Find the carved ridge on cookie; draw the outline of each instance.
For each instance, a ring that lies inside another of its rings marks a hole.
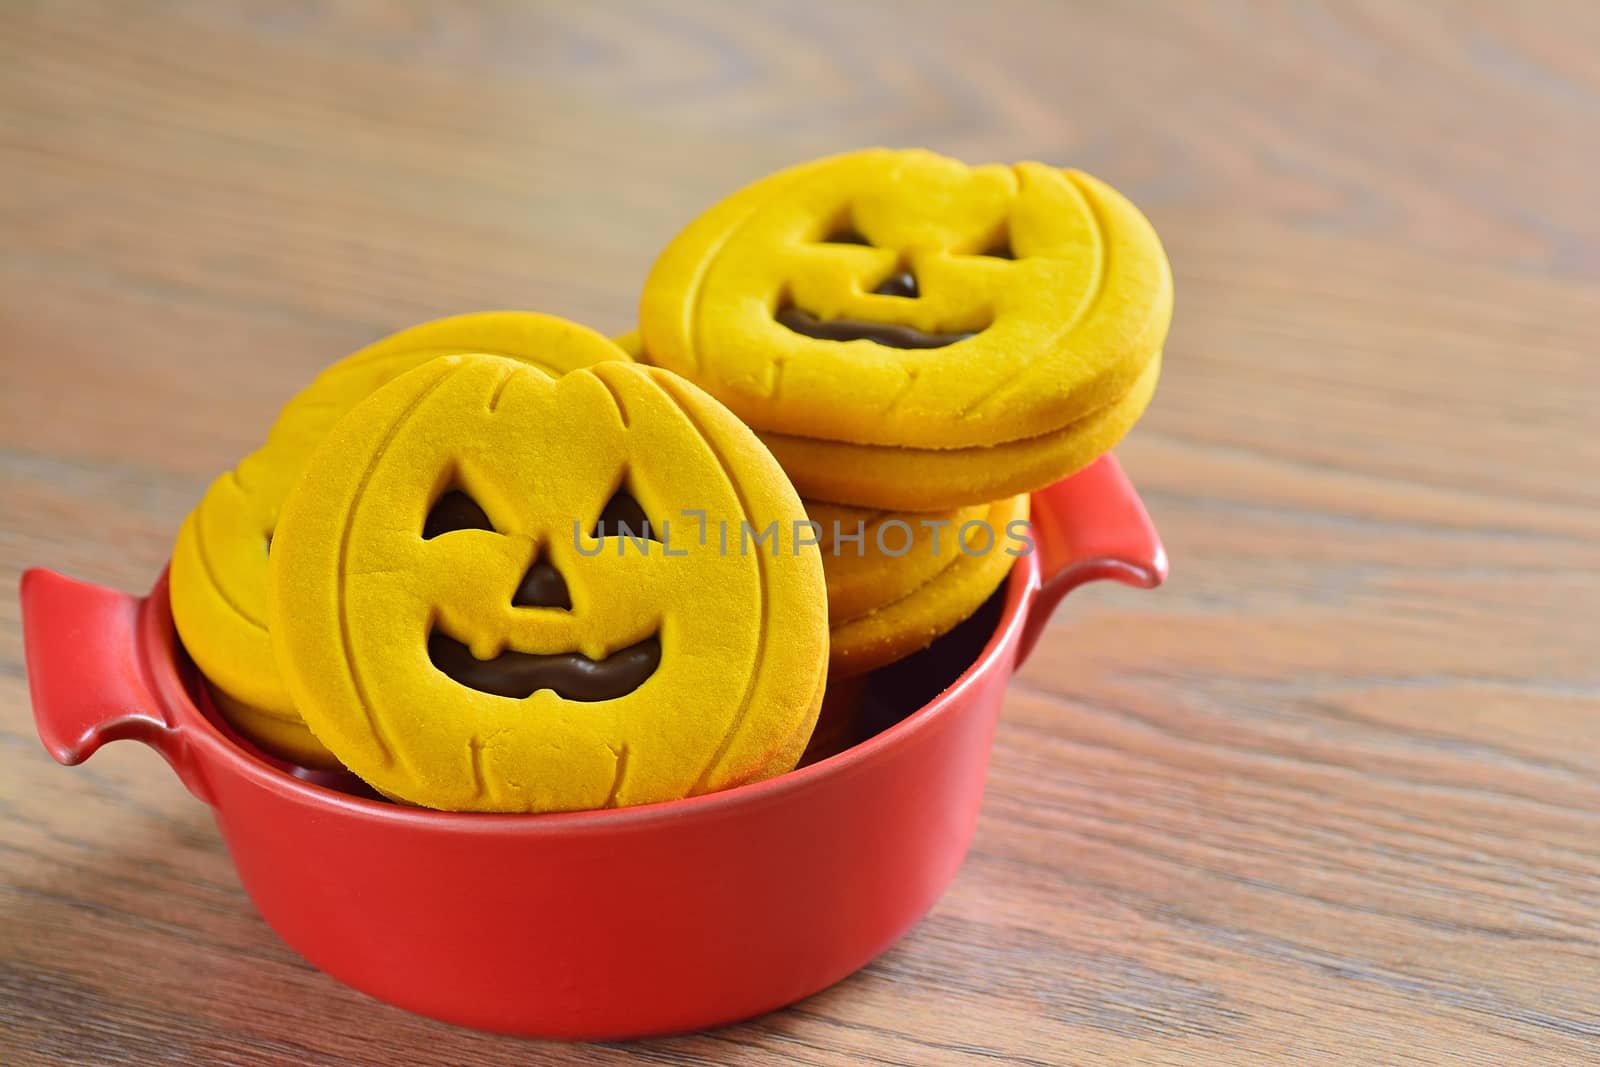
[[[356,509],[388,446],[427,399],[455,374],[458,366],[447,366],[415,397],[404,408],[401,415],[385,431],[383,438],[374,450],[356,483],[349,508],[340,532],[335,577],[335,604],[339,622],[343,657],[364,718],[386,766],[393,766],[395,751],[373,712],[368,694],[351,651],[352,645],[345,594],[350,538],[355,519]]]
[[[711,779],[737,736],[747,716],[765,666],[765,658],[759,656],[752,668],[737,710],[708,762],[689,791],[691,795],[706,792]],[[740,506],[743,517],[754,519],[747,493],[735,477],[722,450],[706,431],[706,427],[678,393],[677,383],[663,376],[655,381],[658,386],[700,436],[713,456]],[[768,608],[770,597],[765,553],[755,553],[758,597],[756,649],[765,650],[769,631]]]

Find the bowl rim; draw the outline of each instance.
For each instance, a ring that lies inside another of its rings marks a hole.
[[[994,670],[1006,646],[1016,647],[1041,582],[1038,552],[1020,555],[1010,571],[1002,615],[982,650],[950,685],[903,719],[874,736],[824,760],[766,779],[699,795],[622,808],[540,813],[452,812],[400,805],[352,795],[283,771],[226,736],[194,697],[191,686],[200,676],[182,648],[172,619],[166,569],[160,574],[140,613],[141,657],[149,678],[161,712],[177,735],[195,749],[202,776],[208,778],[215,763],[292,803],[351,818],[384,822],[430,832],[542,835],[621,831],[687,818],[707,819],[777,803],[795,793],[819,788],[832,779],[862,773],[954,711],[981,674]]]

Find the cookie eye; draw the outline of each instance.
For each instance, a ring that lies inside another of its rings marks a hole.
[[[461,489],[451,489],[442,495],[434,505],[426,518],[422,534],[424,539],[432,539],[445,533],[461,530],[483,530],[493,532],[495,528],[480,505]]]
[[[838,222],[823,239],[823,243],[853,245],[871,247],[871,242],[855,228],[854,224],[846,217]]]
[[[660,540],[642,507],[625,486],[617,490],[602,510],[593,533],[593,537],[600,538],[608,536],[625,536],[659,542]]]
[[[985,250],[977,253],[982,256],[1007,260],[1013,260],[1017,258],[1011,245],[1009,231],[1002,231],[994,242]]]

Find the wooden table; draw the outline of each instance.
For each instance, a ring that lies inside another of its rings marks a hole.
[[[1034,157],[1080,166],[1128,190],[1162,232],[1177,274],[1178,308],[1157,404],[1120,452],[1168,540],[1174,579],[1157,595],[1099,586],[1075,599],[1011,689],[974,849],[946,897],[902,943],[854,978],[789,1010],[717,1033],[582,1051],[596,1060],[694,1061],[764,1053],[813,1063],[1362,1061],[1573,1062],[1600,1057],[1600,73],[1600,13],[1592,3],[971,5],[915,16],[890,3],[589,7],[193,3],[10,3],[0,21],[0,580],[38,563],[133,591],[147,587],[209,478],[256,444],[277,407],[321,365],[394,328],[456,310],[527,305],[622,330],[654,251],[701,207],[767,169],[860,143],[926,144],[975,161]],[[73,772],[51,764],[32,734],[15,598],[0,598],[0,1062],[563,1062],[573,1049],[456,1031],[375,1003],[314,971],[275,938],[242,894],[208,815],[145,748],[116,744]]]

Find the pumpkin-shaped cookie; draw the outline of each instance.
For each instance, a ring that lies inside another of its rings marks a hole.
[[[330,366],[283,408],[264,445],[216,480],[183,525],[173,555],[170,583],[174,619],[185,645],[209,681],[218,708],[238,730],[269,751],[306,766],[336,767],[336,761],[305,727],[281,679],[273,656],[267,622],[267,561],[282,504],[313,450],[337,420],[379,386],[439,355],[469,352],[503,355],[556,374],[604,360],[628,360],[628,356],[592,330],[551,316],[529,312],[485,312],[440,319],[394,334]]]
[[[970,166],[923,150],[873,149],[802,164],[759,181],[715,205],[681,232],[655,262],[641,300],[640,331],[648,360],[691,378],[729,406],[767,439],[804,496],[861,506],[932,510],[982,503],[1043,486],[1085,465],[1114,444],[1141,414],[1153,391],[1172,308],[1172,278],[1162,246],[1146,218],[1115,190],[1082,172],[1032,164]]]
[[[379,390],[338,423],[315,452],[281,516],[272,553],[270,631],[289,692],[313,732],[349,768],[383,793],[410,803],[451,810],[552,811],[631,805],[702,793],[780,773],[794,766],[814,726],[828,660],[826,601],[820,554],[805,538],[801,503],[771,455],[732,414],[694,386],[663,370],[609,362],[554,378],[524,364],[482,355],[435,359]]]

